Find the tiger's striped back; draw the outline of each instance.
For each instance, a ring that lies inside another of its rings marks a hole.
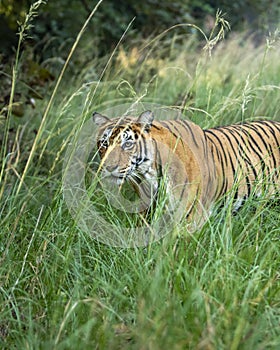
[[[234,200],[234,208],[237,209],[252,193],[257,196],[264,194],[272,194],[279,191],[280,181],[280,123],[272,121],[257,121],[255,122],[232,125],[204,130],[206,141],[212,153],[217,174],[219,180],[213,200],[216,200],[220,198],[233,188],[235,189]]]

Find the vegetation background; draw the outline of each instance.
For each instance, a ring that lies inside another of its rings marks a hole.
[[[67,210],[62,194],[62,166],[66,148],[76,131],[93,111],[122,103],[140,100],[181,107],[187,117],[205,127],[258,118],[280,120],[280,40],[279,35],[280,1],[162,1],[115,1],[63,0],[57,1],[1,0],[0,5],[0,227],[0,346],[4,349],[127,349],[280,349],[280,212],[277,200],[250,200],[234,217],[229,208],[216,213],[202,230],[193,235],[186,234],[182,223],[163,240],[144,249],[118,249],[100,244],[79,228]]]

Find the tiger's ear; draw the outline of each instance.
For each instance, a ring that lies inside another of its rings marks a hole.
[[[105,117],[107,116],[102,115],[97,112],[94,112],[92,118],[95,124],[99,126],[101,126],[105,124],[105,123],[109,121],[109,118]]]
[[[137,122],[144,125],[145,129],[150,129],[152,123],[154,119],[154,115],[152,111],[148,110],[144,112],[138,117]]]

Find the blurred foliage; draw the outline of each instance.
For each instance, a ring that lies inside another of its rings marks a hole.
[[[224,13],[226,18],[230,23],[233,31],[244,30],[255,32],[267,33],[279,24],[280,14],[280,0],[237,0],[233,2],[228,0],[209,0],[205,1],[197,0],[182,0],[166,1],[148,0],[144,1],[124,0],[115,1],[109,0],[104,0],[101,4],[87,28],[80,43],[79,54],[74,57],[70,64],[71,73],[79,72],[95,60],[110,54],[118,42],[131,21],[134,21],[121,45],[136,47],[145,39],[150,38],[179,23],[190,23],[198,25],[208,36],[214,26],[216,13],[218,8]],[[60,70],[79,31],[96,4],[98,0],[46,0],[39,10],[39,16],[34,19],[22,46],[19,82],[16,88],[14,114],[21,116],[23,112],[23,107],[27,104],[34,104],[33,99],[42,98],[49,87],[48,82],[53,80]],[[28,11],[34,0],[0,0],[0,38],[1,42],[0,61],[0,116],[5,114],[5,109],[8,103],[11,84],[11,69],[18,40],[17,34],[19,23],[23,22]],[[177,40],[175,44],[185,45],[185,35],[191,33],[190,27],[176,28],[176,35],[182,35],[181,42]],[[171,54],[169,50],[165,51],[161,49],[163,58]],[[171,30],[169,34],[171,40],[175,32]],[[199,37],[194,38],[197,42]]]
[[[210,0],[209,2],[207,1],[212,8],[220,8],[223,12],[227,14],[227,18],[231,24],[232,28],[236,31],[239,29],[243,30],[245,29],[249,29],[252,31],[272,31],[276,29],[280,22],[280,4],[279,0],[237,0],[233,1],[225,0]]]
[[[225,13],[234,31],[248,26],[253,30],[268,30],[279,24],[280,12],[280,2],[276,0],[244,0],[237,0],[233,2],[228,0],[209,0],[205,1],[197,0],[176,0],[171,2],[151,0],[141,1],[128,0],[110,1],[104,0],[90,24],[87,31],[89,36],[92,36],[95,45],[94,50],[99,56],[103,55],[117,43],[130,21],[135,18],[132,29],[129,34],[129,38],[134,39],[154,35],[173,25],[180,23],[193,23],[202,27],[206,32],[210,30],[209,18],[214,17],[218,8]],[[37,52],[41,60],[52,57],[58,53],[63,54],[61,48],[66,49],[71,43],[89,14],[98,1],[86,0],[64,0],[56,1],[50,0],[40,10],[40,16],[35,23],[31,35],[37,46]],[[17,31],[17,21],[21,21],[33,1],[29,0],[1,0],[0,5],[0,36],[6,38],[3,34],[4,29],[10,33]]]

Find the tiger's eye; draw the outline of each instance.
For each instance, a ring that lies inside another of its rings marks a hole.
[[[123,143],[123,148],[126,149],[132,148],[133,144],[133,142],[131,141],[127,141]]]

